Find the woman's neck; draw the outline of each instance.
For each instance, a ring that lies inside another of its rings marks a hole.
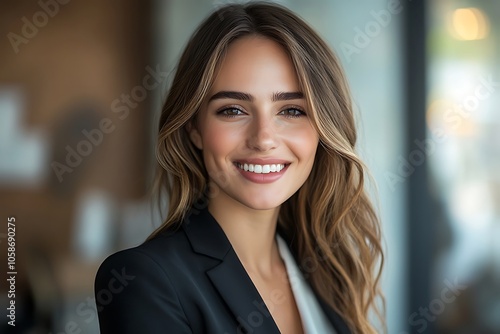
[[[208,209],[217,221],[227,236],[240,260],[247,271],[260,275],[264,277],[273,275],[273,270],[281,260],[275,239],[276,226],[280,207],[268,210],[255,210],[247,207],[238,202],[232,201],[215,201],[211,200],[209,204]]]

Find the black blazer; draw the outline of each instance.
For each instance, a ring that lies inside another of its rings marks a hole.
[[[107,258],[99,268],[95,282],[95,292],[101,333],[144,333],[190,333],[235,334],[239,333],[268,334],[279,333],[279,330],[257,290],[241,263],[222,229],[207,209],[198,211],[194,209],[188,213],[181,227],[175,232],[165,232],[137,247],[121,251]],[[344,321],[325,303],[316,295],[326,315],[333,325],[338,334],[350,333]],[[280,230],[280,235],[290,244]]]

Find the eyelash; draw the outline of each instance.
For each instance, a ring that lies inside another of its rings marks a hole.
[[[293,119],[303,117],[301,116],[306,116],[306,114],[301,108],[295,107],[289,107],[287,108],[282,110],[277,114],[281,114],[283,115],[287,118]],[[225,108],[218,111],[217,110],[217,115],[228,118],[234,118],[239,116],[244,113],[243,111],[238,108],[234,107],[228,107],[230,108]],[[294,115],[286,115],[281,113],[283,113],[291,110],[298,111],[298,114]],[[228,115],[226,112],[229,111],[237,111],[238,113],[239,114],[232,115]]]
[[[302,109],[295,107],[290,107],[285,109],[281,111],[280,110],[280,115],[283,112],[289,111],[291,110],[298,111],[298,114],[294,115],[285,115],[285,117],[290,118],[299,118],[303,116],[306,116],[306,114]]]
[[[228,111],[236,111],[240,113],[244,113],[241,110],[235,107],[228,107],[230,108],[225,108],[218,111],[217,110],[217,115],[221,115],[223,117],[230,118],[234,118],[240,115],[241,114],[233,115],[229,115],[225,113]]]

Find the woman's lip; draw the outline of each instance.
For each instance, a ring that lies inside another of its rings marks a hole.
[[[265,165],[278,164],[282,164],[286,165],[290,164],[290,161],[285,160],[281,159],[261,159],[258,158],[254,159],[247,159],[235,160],[235,163],[246,164],[244,163],[250,164]]]
[[[289,164],[285,164],[285,167],[279,172],[261,173],[257,173],[246,171],[242,169],[241,169],[235,165],[235,167],[240,173],[243,177],[252,182],[260,184],[265,184],[274,182],[281,178],[287,170],[289,166]]]

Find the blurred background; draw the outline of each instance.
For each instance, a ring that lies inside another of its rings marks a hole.
[[[164,217],[151,204],[149,195],[154,164],[153,152],[158,114],[181,50],[197,25],[213,10],[231,1],[213,0],[134,0],[111,1],[55,0],[23,1],[5,0],[0,3],[0,239],[2,278],[0,288],[2,311],[0,333],[99,333],[92,282],[100,262],[112,252],[141,243]],[[356,0],[280,0],[310,23],[336,51],[350,82],[358,118],[360,139],[358,150],[374,176],[385,240],[386,264],[382,282],[387,302],[388,333],[500,333],[500,21],[500,1],[474,0]],[[8,224],[14,217],[16,230],[16,329],[7,325],[6,309],[10,284],[6,284]]]

